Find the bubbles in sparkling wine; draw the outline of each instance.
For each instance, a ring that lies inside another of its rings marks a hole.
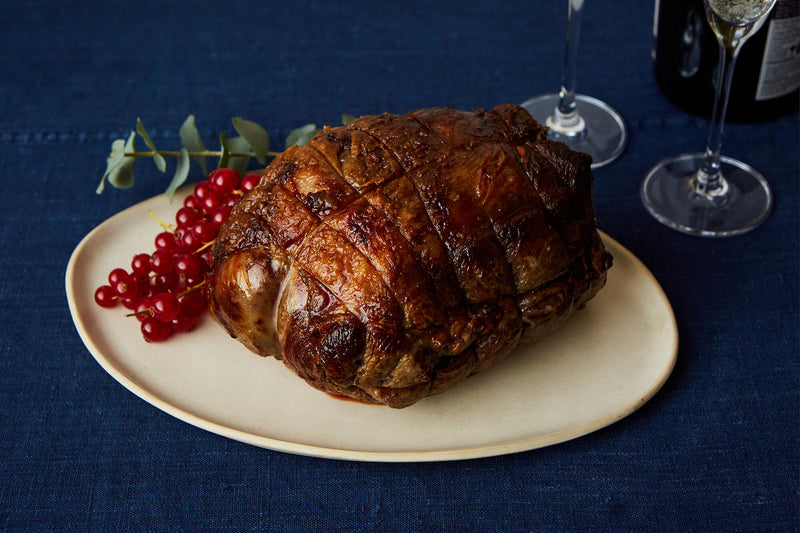
[[[775,4],[775,0],[706,0],[706,16],[710,26],[722,46],[731,49],[735,49],[743,44],[751,36],[760,29],[766,20],[766,16]]]
[[[755,21],[766,14],[775,2],[775,0],[707,0],[709,6],[716,14],[727,22],[734,25],[745,25]]]

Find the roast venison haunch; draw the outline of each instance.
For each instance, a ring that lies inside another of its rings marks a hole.
[[[345,127],[325,128],[308,145],[291,147],[268,165],[257,187],[241,198],[219,235],[213,251],[213,272],[209,284],[211,314],[231,335],[257,354],[274,356],[314,387],[329,393],[400,408],[447,389],[503,358],[525,337],[533,341],[546,335],[592,298],[604,284],[611,261],[595,228],[590,157],[546,139],[546,131],[519,106],[509,104],[470,112],[446,108],[423,109],[403,115],[385,114],[358,118]]]

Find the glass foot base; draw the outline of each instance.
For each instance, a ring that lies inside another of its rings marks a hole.
[[[566,127],[560,134],[557,123],[553,118],[559,102],[559,94],[549,94],[530,99],[521,104],[540,124],[550,127],[547,138],[566,143],[571,149],[591,155],[593,160],[592,168],[597,168],[607,164],[616,159],[624,150],[627,140],[627,131],[619,113],[603,102],[594,98],[582,95],[575,95],[576,108],[584,124],[584,128]]]
[[[770,212],[772,204],[772,194],[768,184],[761,174],[742,162],[726,157],[721,157],[721,172],[727,184],[727,190],[724,195],[708,196],[697,194],[690,186],[693,176],[704,162],[704,154],[684,154],[662,161],[648,173],[641,187],[641,199],[648,212],[663,224],[687,234],[714,237],[732,236],[750,231],[764,222]]]

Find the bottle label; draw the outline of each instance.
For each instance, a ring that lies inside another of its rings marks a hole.
[[[775,6],[769,22],[768,31],[755,99],[759,101],[768,100],[789,94],[800,88],[800,14],[797,1],[779,1]]]

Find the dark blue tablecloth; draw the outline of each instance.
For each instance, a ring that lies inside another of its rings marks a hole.
[[[71,252],[83,236],[112,214],[163,191],[167,180],[151,165],[139,164],[134,188],[94,194],[113,138],[125,137],[140,116],[157,146],[175,146],[178,127],[191,112],[205,140],[231,130],[230,117],[243,116],[266,126],[278,146],[291,129],[309,123],[337,125],[342,113],[357,115],[441,105],[470,109],[523,100],[558,88],[566,10],[563,2],[184,2],[29,2],[4,6],[0,24],[0,147],[3,223],[0,229],[0,531],[790,531],[798,528],[798,234],[799,120],[795,113],[765,124],[729,124],[723,151],[760,169],[773,186],[776,209],[762,227],[741,237],[710,240],[679,234],[657,223],[641,206],[638,190],[646,171],[666,155],[702,150],[708,121],[686,115],[666,101],[655,86],[650,58],[653,4],[642,0],[587,2],[581,39],[579,91],[609,102],[625,116],[631,139],[620,160],[595,171],[595,204],[600,227],[636,254],[658,279],[674,307],[681,336],[678,364],[662,391],[633,415],[583,438],[529,452],[467,461],[402,464],[338,461],[274,452],[220,437],[173,418],[126,391],[93,360],[74,328],[64,293],[64,273]]]

